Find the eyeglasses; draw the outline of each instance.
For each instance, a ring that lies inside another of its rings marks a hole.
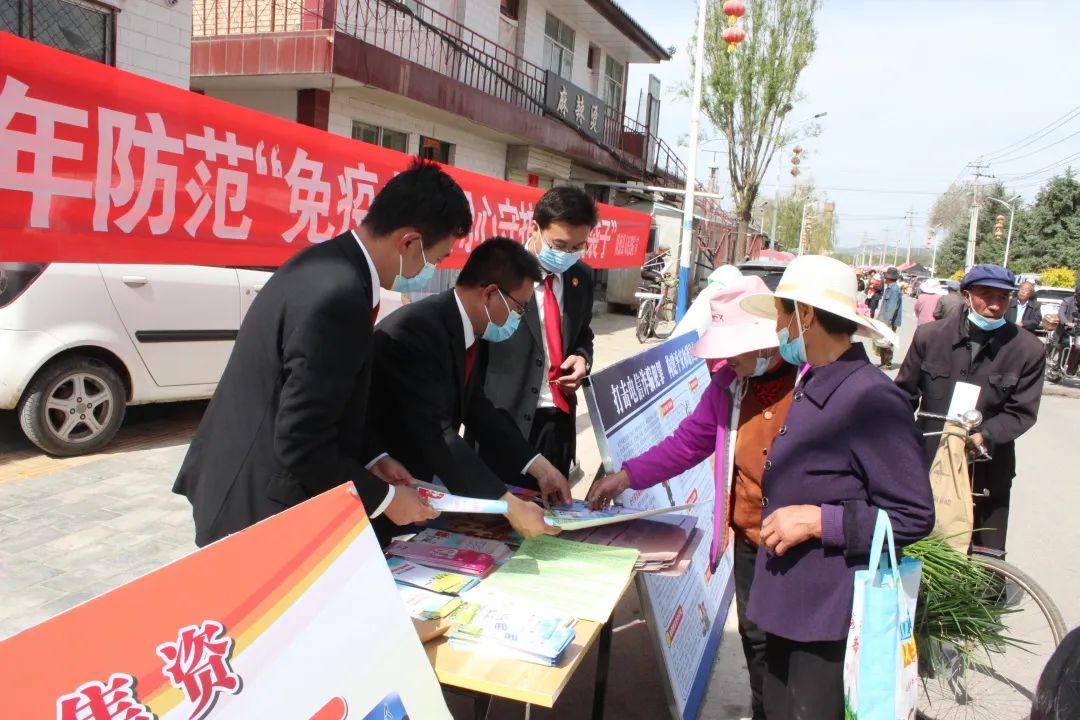
[[[520,302],[506,291],[499,287],[499,292],[506,298],[510,301],[517,307],[520,314],[524,315],[526,311],[526,305],[521,304]]]

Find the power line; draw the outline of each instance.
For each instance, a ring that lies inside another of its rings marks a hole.
[[[1001,159],[995,160],[995,163],[1007,163],[1012,162],[1038,154],[1078,135],[1080,135],[1080,131],[1077,131],[1054,142],[1022,155],[1002,160]]]
[[[1077,106],[1046,126],[1028,136],[1001,149],[985,155],[987,159],[999,159],[1025,147],[1037,141],[1059,127],[1065,124],[1080,115],[1080,106]]]

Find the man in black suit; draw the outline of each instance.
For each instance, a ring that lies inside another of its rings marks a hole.
[[[503,479],[528,473],[548,497],[558,502],[570,502],[568,480],[532,448],[518,430],[484,395],[482,363],[477,354],[481,344],[495,345],[513,337],[542,273],[534,257],[518,243],[504,238],[492,238],[472,251],[452,290],[404,306],[377,327],[374,344],[373,400],[379,412],[369,418],[386,439],[386,447],[415,477],[426,481],[438,476],[451,492],[466,496],[506,500],[509,504],[508,520],[525,537],[554,532],[545,523],[539,506],[518,499],[508,492]],[[485,452],[485,463],[459,433],[463,424]]]
[[[538,202],[534,210],[532,234],[526,246],[536,256],[544,272],[544,280],[535,287],[535,302],[529,304],[524,319],[527,330],[515,334],[509,341],[489,347],[485,383],[486,394],[496,406],[506,411],[529,442],[563,474],[568,475],[576,454],[575,393],[590,369],[593,355],[593,333],[591,326],[594,287],[591,268],[580,260],[587,246],[589,234],[598,221],[598,211],[594,200],[581,189],[573,186],[561,186],[548,191]],[[535,488],[529,477],[521,476],[519,483]]]
[[[350,480],[371,518],[383,514],[399,526],[432,518],[436,514],[410,486],[409,472],[385,452],[380,440],[365,430],[368,411],[373,325],[378,314],[379,289],[410,290],[427,285],[436,264],[450,252],[454,240],[469,233],[472,221],[467,199],[458,185],[436,165],[418,162],[385,184],[359,228],[302,250],[276,271],[247,312],[222,378],[188,450],[173,489],[192,503],[198,546],[206,545]]]
[[[1042,321],[1041,305],[1034,297],[1034,285],[1029,282],[1022,282],[1019,287],[1015,296],[1011,298],[1005,317],[1007,321],[1019,325],[1029,332],[1035,333],[1041,325]]]

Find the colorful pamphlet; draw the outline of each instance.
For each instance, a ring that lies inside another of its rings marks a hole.
[[[419,481],[414,485],[421,497],[427,500],[431,507],[442,512],[493,514],[504,514],[508,512],[507,501],[459,496],[451,493],[444,487]]]
[[[388,557],[387,563],[396,582],[402,583],[439,593],[448,594],[458,594],[473,587],[478,582],[477,578],[451,572],[426,567],[398,557]]]
[[[473,515],[448,513],[428,522],[426,527],[443,530],[482,539],[497,541],[513,548],[518,547],[524,539],[514,531],[505,517],[498,515]]]
[[[420,563],[428,567],[452,571],[481,577],[496,565],[491,555],[477,551],[420,542],[394,540],[386,550],[387,554]]]
[[[477,611],[469,623],[458,625],[449,636],[451,646],[469,649],[551,666],[558,664],[564,650],[573,641],[575,634],[573,627],[576,622],[574,618],[485,605]]]
[[[411,541],[464,549],[476,551],[490,555],[497,564],[501,564],[513,554],[513,550],[507,545],[501,542],[434,528],[426,528],[414,536]]]
[[[689,504],[645,510],[640,510],[616,505],[603,510],[590,510],[584,501],[574,500],[570,507],[553,507],[546,510],[545,523],[567,531],[583,529],[622,522],[690,509],[695,505]]]
[[[411,616],[416,618],[433,620],[446,618],[459,609],[464,603],[460,598],[446,595],[398,582],[396,584],[398,592]]]

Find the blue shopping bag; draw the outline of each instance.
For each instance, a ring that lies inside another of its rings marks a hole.
[[[869,569],[855,572],[854,597],[844,668],[845,720],[910,720],[914,718],[918,699],[918,663],[913,628],[922,563],[908,557],[898,564],[891,523],[886,512],[879,510],[870,552]]]

